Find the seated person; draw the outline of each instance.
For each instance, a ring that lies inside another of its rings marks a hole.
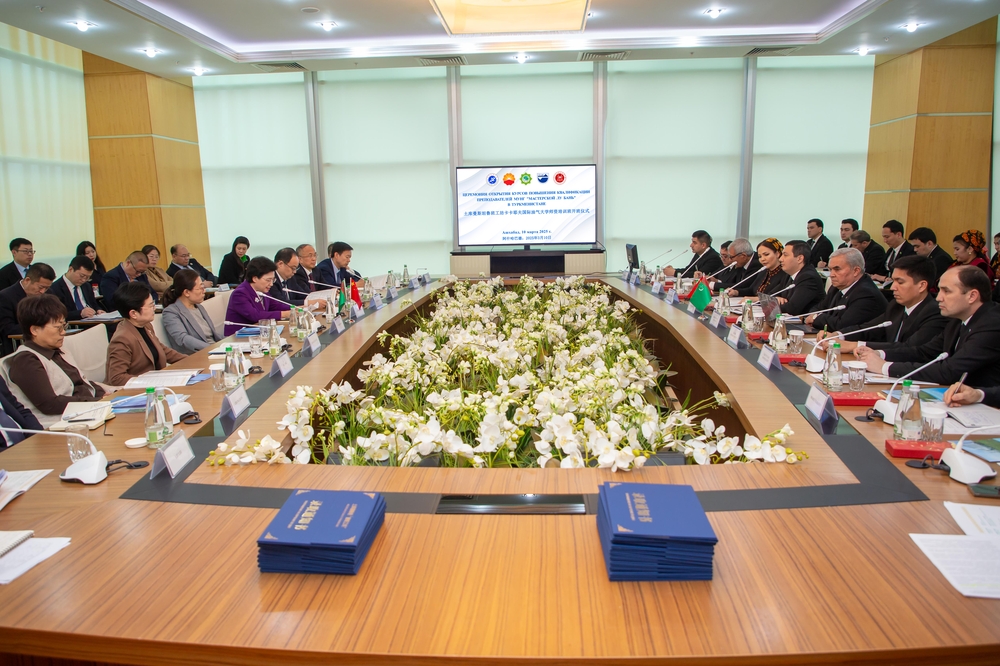
[[[205,298],[204,280],[194,271],[187,268],[175,273],[171,286],[164,292],[163,299],[164,309],[162,313],[163,326],[166,331],[169,345],[175,350],[183,354],[192,354],[214,343],[223,340],[222,330],[213,323],[207,311],[202,304]]]
[[[313,275],[317,265],[317,251],[311,244],[302,244],[297,247],[295,251],[299,261],[299,265],[295,275],[299,282],[307,287],[307,291],[311,292],[317,290],[316,279]]]
[[[777,297],[782,312],[791,315],[800,315],[817,310],[825,295],[825,281],[809,262],[813,252],[805,241],[790,241],[784,248],[780,259],[782,269],[790,278],[788,283],[794,287]]]
[[[878,243],[871,239],[871,237],[864,229],[851,233],[851,248],[855,249],[862,253],[864,260],[864,272],[869,275],[877,275],[885,271],[884,267],[885,257],[885,251]]]
[[[979,230],[971,229],[954,237],[953,242],[953,249],[955,253],[955,261],[952,266],[973,265],[983,270],[992,282],[996,277],[991,267],[985,251],[986,243],[985,237]]]
[[[150,284],[157,296],[162,296],[163,292],[170,286],[171,280],[164,270],[158,267],[158,261],[160,257],[160,251],[155,245],[146,245],[140,250],[146,255],[148,262],[148,266],[145,274]]]
[[[846,326],[833,333],[820,332],[817,337],[818,341],[837,333],[847,333],[874,326],[886,321],[891,321],[893,326],[862,332],[839,341],[843,352],[853,351],[860,346],[868,346],[877,349],[884,349],[897,342],[916,347],[927,343],[944,330],[948,320],[941,315],[938,303],[930,293],[930,285],[936,282],[936,269],[930,258],[919,256],[908,256],[900,259],[895,263],[892,273],[892,287],[894,299],[889,301],[887,310],[879,316],[858,325]],[[826,349],[826,344],[821,342],[821,348]]]
[[[90,241],[84,241],[79,243],[76,249],[76,255],[84,255],[93,262],[95,268],[91,276],[91,283],[95,290],[99,290],[101,282],[107,271],[103,262],[97,253],[96,248]]]
[[[745,297],[756,296],[760,294],[773,294],[783,289],[789,285],[789,276],[782,271],[780,261],[783,245],[776,238],[768,238],[757,245],[757,256],[765,270],[759,273],[755,279],[745,282],[740,286],[729,290],[729,294],[732,298],[736,296]]]
[[[960,386],[956,383],[946,391],[944,401],[948,407],[954,407],[973,404],[984,403],[991,407],[1000,408],[1000,385],[988,387],[984,389],[976,389],[965,384]]]
[[[94,264],[90,259],[83,255],[78,255],[71,260],[68,270],[61,279],[56,280],[47,292],[57,297],[67,309],[67,321],[78,321],[104,312],[98,305],[91,282]]]
[[[729,254],[731,262],[727,270],[719,274],[715,279],[711,280],[710,286],[713,291],[720,288],[731,288],[737,285],[742,286],[750,281],[750,276],[754,275],[762,268],[753,247],[746,238],[737,238],[729,245]]]
[[[674,277],[695,278],[696,272],[706,275],[711,275],[721,270],[724,266],[719,253],[711,247],[712,239],[711,235],[703,229],[693,232],[690,247],[694,255],[686,267],[680,273],[673,267],[668,266],[664,270],[666,277]]]
[[[247,253],[250,247],[250,242],[245,236],[237,236],[233,243],[232,251],[224,256],[220,266],[219,280],[219,284],[239,285],[243,280],[246,266],[250,259]]]
[[[0,376],[0,426],[7,428],[18,428],[28,430],[43,430],[44,428],[31,411],[20,402],[11,392],[6,382]],[[28,435],[15,432],[6,432],[0,431],[0,451],[21,441]]]
[[[296,251],[287,246],[277,252],[274,259],[275,269],[275,280],[268,293],[274,298],[298,306],[307,306],[307,299],[310,293],[309,284],[305,282],[296,274],[299,267],[299,261]],[[316,303],[323,305],[323,299],[316,299],[308,302],[309,304]]]
[[[191,256],[189,250],[183,245],[178,244],[170,248],[171,256],[171,263],[166,272],[169,277],[173,277],[176,272],[185,268],[189,268],[196,271],[205,283],[206,288],[213,286],[218,282],[218,278]]]
[[[819,329],[840,330],[847,326],[858,325],[882,314],[886,308],[886,301],[870,277],[864,272],[865,260],[860,250],[852,248],[835,250],[831,255],[829,264],[831,287],[816,310],[824,310],[844,305],[844,310],[835,310],[811,316],[806,319],[805,323]]]
[[[916,254],[932,259],[936,269],[936,275],[931,286],[932,293],[936,293],[937,280],[953,263],[953,258],[937,244],[936,234],[932,229],[925,227],[920,227],[911,231],[908,238]]]
[[[840,235],[842,242],[836,249],[845,249],[851,247],[850,238],[852,233],[859,230],[859,225],[857,221],[852,218],[847,218],[842,220],[840,228]],[[820,266],[821,268],[826,266]]]
[[[286,316],[290,306],[266,297],[275,279],[275,264],[267,257],[256,257],[247,264],[244,282],[234,289],[229,301],[225,319],[227,323],[224,330],[226,336],[233,335],[244,325],[256,325],[260,320],[267,319],[278,320]]]
[[[940,279],[937,299],[942,315],[950,319],[944,330],[933,339],[919,346],[893,342],[882,351],[863,346],[854,353],[866,362],[870,371],[898,378],[909,373],[947,351],[949,356],[913,375],[914,380],[948,384],[956,383],[964,373],[968,372],[967,383],[975,388],[1000,385],[1000,307],[988,300],[993,287],[984,271],[975,266],[960,266],[949,269]]]
[[[322,282],[319,286],[327,288],[340,286],[344,280],[349,278],[360,283],[361,275],[348,267],[352,258],[353,248],[347,243],[338,241],[330,244],[328,248],[329,258],[317,264],[313,274],[316,282]]]
[[[38,263],[33,265],[26,271],[25,278],[0,291],[0,336],[2,336],[2,348],[3,356],[14,351],[13,341],[8,336],[22,334],[22,329],[18,321],[17,310],[19,303],[28,296],[45,294],[55,279],[55,273],[49,265],[42,263]]]
[[[822,220],[815,218],[807,221],[807,235],[809,240],[806,242],[810,252],[809,258],[807,263],[815,268],[821,265],[826,266],[834,249],[832,243],[824,234],[824,224]]]
[[[88,381],[70,356],[62,348],[65,336],[66,310],[58,298],[51,295],[41,295],[25,298],[18,307],[18,316],[24,331],[25,341],[14,354],[3,359],[0,368],[15,397],[36,416],[37,420],[46,428],[58,422],[67,404],[71,402],[88,402],[101,400],[111,390],[97,382]]]
[[[882,238],[888,248],[883,263],[883,269],[872,275],[875,282],[888,283],[885,288],[888,289],[891,282],[889,277],[896,260],[906,256],[911,256],[915,254],[914,248],[904,238],[904,227],[898,220],[889,220],[882,226]]]
[[[106,273],[101,282],[101,293],[106,306],[109,312],[118,309],[114,296],[120,285],[136,281],[148,287],[154,298],[154,303],[158,302],[158,298],[145,274],[148,267],[148,257],[142,252],[138,250],[129,254],[125,261]]]
[[[12,255],[12,261],[0,269],[0,291],[8,288],[25,278],[26,274],[32,263],[35,255],[32,242],[24,238],[15,238],[9,242],[9,248]]]
[[[152,290],[142,282],[129,282],[120,286],[113,296],[123,320],[119,323],[110,341],[107,353],[106,373],[107,383],[114,386],[122,386],[132,378],[153,370],[161,370],[169,364],[183,360],[187,356],[161,344],[151,327],[156,314]]]

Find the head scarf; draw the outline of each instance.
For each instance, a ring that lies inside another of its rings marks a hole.
[[[986,240],[982,232],[974,229],[970,229],[960,234],[960,238],[968,245],[979,255],[983,255],[986,244]]]
[[[758,244],[758,247],[764,246],[773,251],[777,254],[781,254],[783,250],[783,245],[778,239],[771,237],[773,238],[768,238]]]

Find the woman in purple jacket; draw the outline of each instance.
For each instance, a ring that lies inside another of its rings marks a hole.
[[[269,298],[266,294],[274,282],[276,266],[270,259],[260,256],[252,259],[246,266],[245,279],[233,292],[228,304],[225,321],[255,326],[261,319],[281,319],[290,308],[288,305]],[[227,323],[223,334],[229,336],[240,330],[241,326]]]

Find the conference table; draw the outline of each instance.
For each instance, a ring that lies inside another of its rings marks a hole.
[[[149,469],[116,471],[96,487],[61,483],[57,475],[69,463],[64,438],[40,434],[0,453],[0,468],[55,470],[0,512],[0,530],[32,529],[38,537],[71,537],[71,545],[0,589],[0,661],[15,663],[93,662],[127,664],[200,663],[574,663],[778,664],[1000,663],[1000,601],[962,597],[912,542],[910,533],[961,534],[942,501],[986,503],[936,469],[912,469],[883,451],[891,426],[854,421],[864,408],[841,408],[838,433],[824,436],[808,423],[801,408],[810,379],[800,371],[765,372],[755,364],[755,352],[732,350],[720,332],[659,296],[615,278],[603,278],[615,296],[633,303],[655,354],[679,374],[672,378],[678,394],[728,393],[733,407],[712,415],[730,431],[763,435],[790,423],[790,447],[810,457],[799,464],[646,466],[626,473],[600,469],[484,469],[357,467],[326,465],[208,466],[203,456],[217,441],[236,439],[235,429],[282,438],[276,424],[284,414],[289,389],[353,379],[349,374],[380,348],[377,332],[405,330],[409,316],[427,309],[446,284],[439,281],[405,293],[336,334],[322,334],[323,348],[309,357],[295,355],[291,376],[250,375],[246,385],[254,410],[237,425],[214,422],[224,398],[206,382],[183,389],[205,423],[183,427],[199,456],[175,477],[149,478]],[[609,582],[593,514],[444,514],[435,510],[443,496],[536,495],[594,495],[603,481],[688,484],[696,489],[718,538],[712,582]],[[261,574],[256,566],[256,541],[292,488],[381,491],[390,505],[384,525],[357,576]],[[109,459],[152,460],[153,450],[124,448],[124,440],[142,435],[142,415],[123,414],[92,434]],[[210,363],[203,351],[176,365],[202,369]]]

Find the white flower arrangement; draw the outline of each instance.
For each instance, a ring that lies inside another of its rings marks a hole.
[[[285,454],[282,449],[281,443],[273,439],[269,434],[254,443],[250,442],[250,435],[239,429],[237,441],[230,446],[223,442],[219,443],[216,448],[210,452],[207,462],[211,465],[220,466],[242,465],[255,464],[259,462],[265,462],[269,464],[284,464],[292,462]]]
[[[379,334],[388,355],[376,354],[357,375],[366,388],[357,391],[346,381],[323,390],[301,385],[290,394],[285,417],[277,424],[292,437],[291,462],[324,462],[339,453],[342,464],[412,466],[433,455],[445,466],[494,467],[600,467],[618,471],[640,467],[660,452],[681,452],[691,464],[774,462],[794,463],[806,456],[784,447],[792,433],[788,425],[763,437],[726,437],[725,428],[704,417],[707,410],[730,405],[722,392],[693,405],[670,411],[664,390],[666,374],[647,353],[629,302],[611,299],[609,286],[585,283],[583,277],[561,278],[545,284],[525,276],[514,289],[506,290],[502,279],[455,282],[450,293],[442,293],[430,317],[417,317],[415,330],[407,337]]]

